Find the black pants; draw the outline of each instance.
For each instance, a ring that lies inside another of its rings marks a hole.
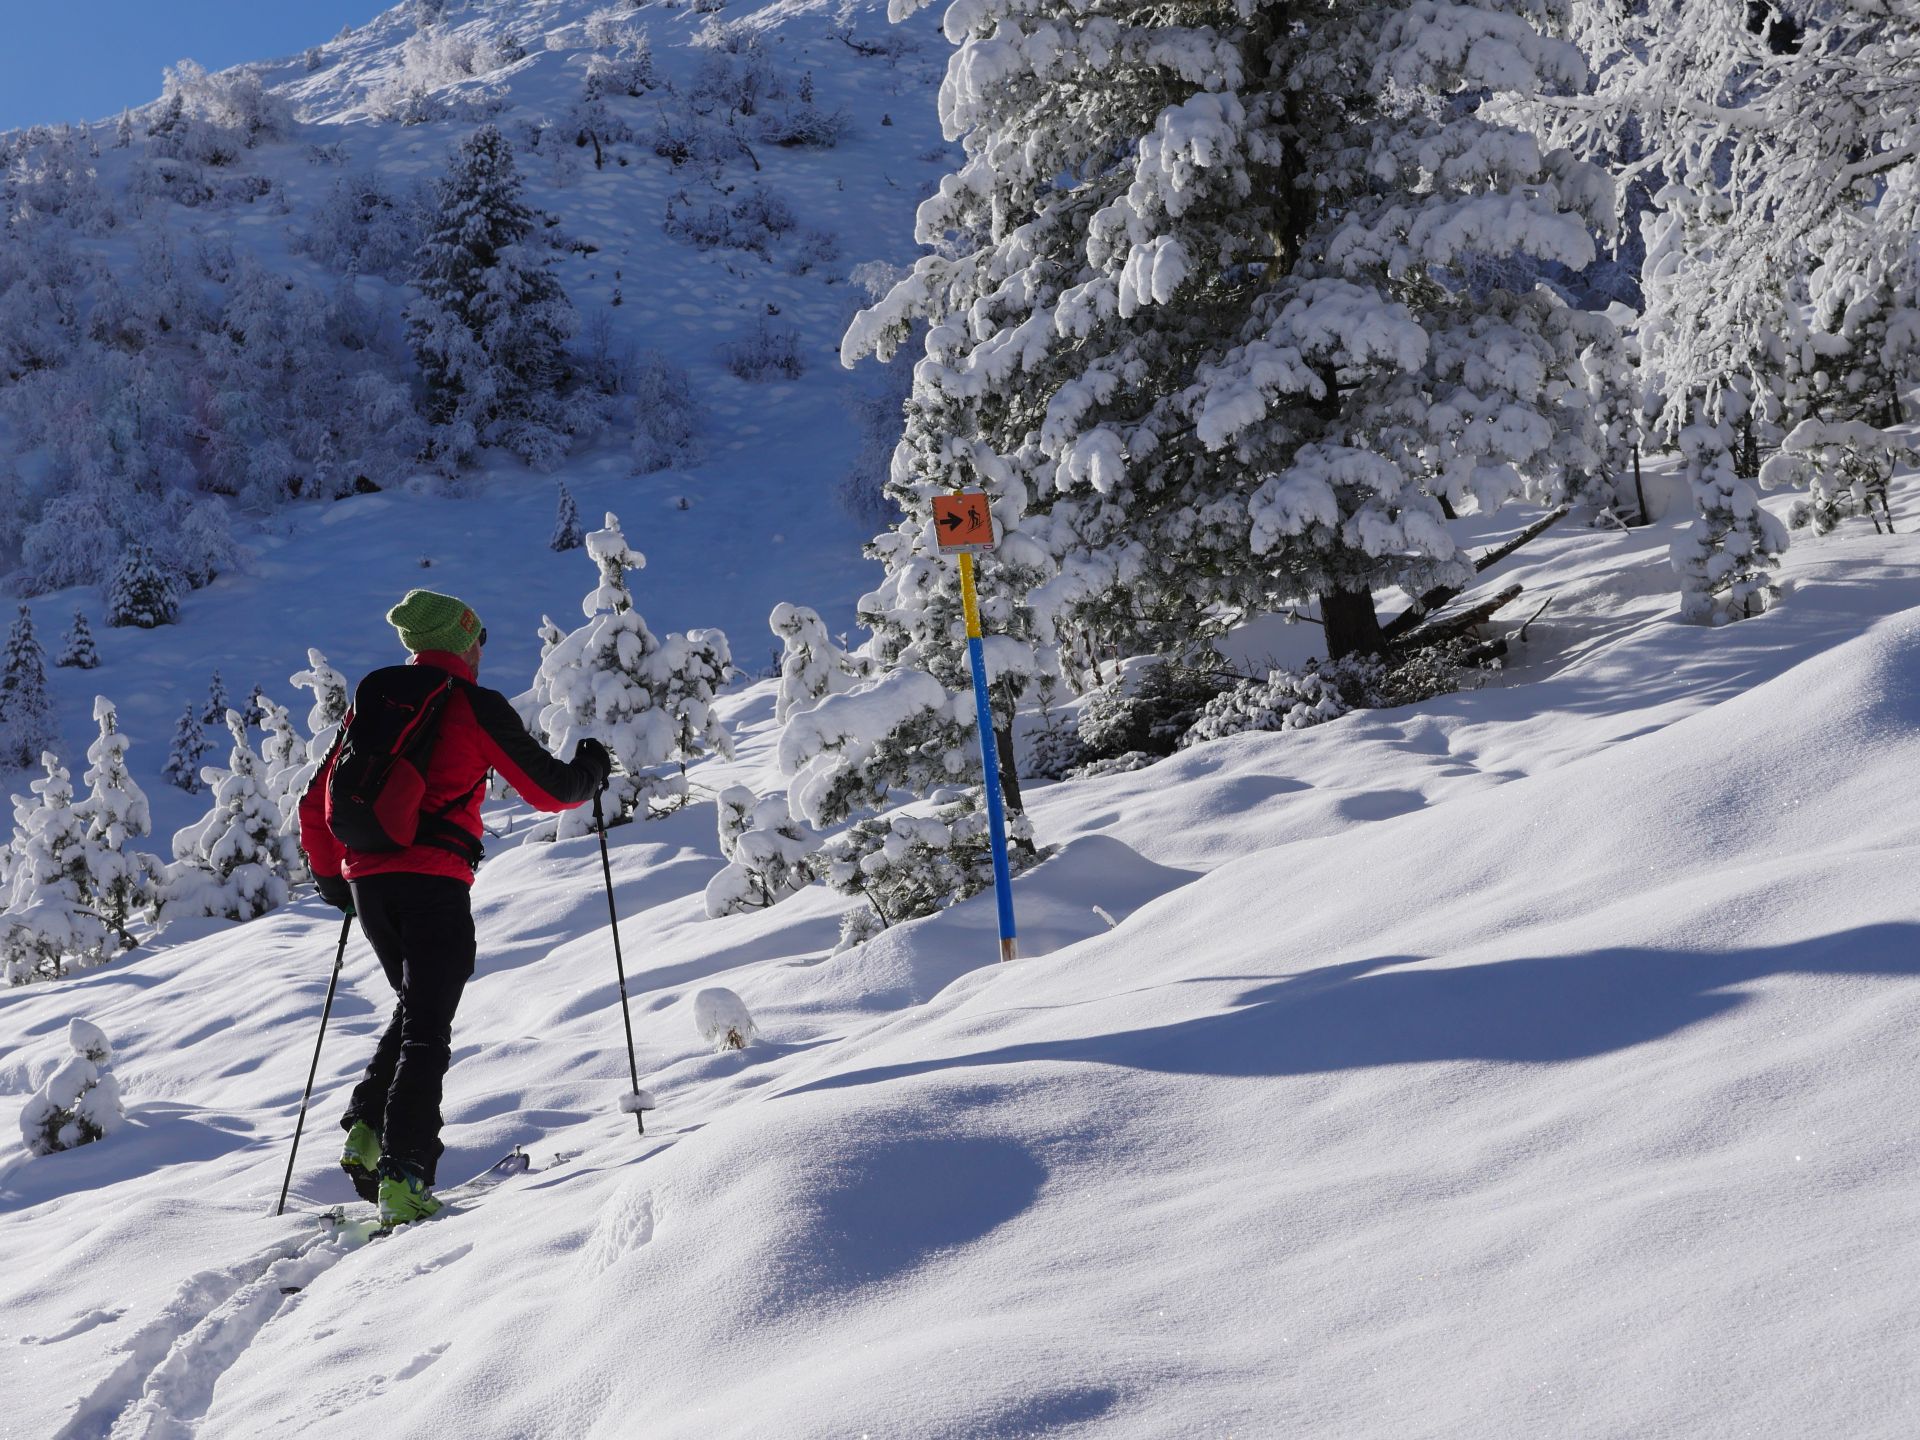
[[[443,1147],[440,1141],[442,1083],[451,1058],[451,1025],[464,988],[475,967],[476,945],[468,885],[458,879],[420,874],[392,873],[355,880],[352,887],[360,923],[399,999],[341,1122],[344,1129],[361,1120],[381,1135],[383,1153],[433,1184]]]

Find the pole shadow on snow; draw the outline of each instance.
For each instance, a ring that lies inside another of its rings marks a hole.
[[[1419,957],[1391,956],[1329,966],[1261,985],[1236,997],[1230,1010],[1161,1026],[1067,1040],[1019,1044],[960,1056],[859,1070],[799,1085],[784,1095],[851,1087],[947,1070],[1038,1061],[1103,1064],[1158,1073],[1241,1077],[1306,1075],[1399,1065],[1471,1060],[1544,1064],[1584,1059],[1663,1039],[1747,1003],[1738,987],[1775,975],[1796,974],[1895,978],[1920,976],[1920,924],[1870,925],[1784,945],[1720,952],[1618,948],[1443,968],[1422,968]]]

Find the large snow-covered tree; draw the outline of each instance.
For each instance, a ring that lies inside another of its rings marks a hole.
[[[920,319],[929,324],[890,486],[907,518],[874,546],[889,576],[863,609],[885,660],[910,655],[952,685],[959,667],[951,570],[933,556],[928,497],[956,486],[987,490],[1004,538],[983,574],[989,630],[1043,647],[1051,640],[1159,649],[1179,643],[1225,607],[1270,608],[1316,597],[1333,655],[1379,647],[1372,591],[1395,582],[1416,589],[1463,576],[1444,513],[1491,506],[1594,459],[1584,390],[1567,382],[1585,337],[1567,308],[1532,279],[1542,264],[1587,265],[1612,203],[1605,172],[1545,147],[1517,120],[1513,100],[1582,88],[1587,72],[1577,49],[1548,31],[1565,20],[1565,3],[1332,0],[1308,13],[1277,3],[1176,3],[1118,13],[1065,0],[965,0],[946,10],[947,36],[958,46],[941,93],[942,124],[967,157],[919,212],[919,239],[933,250],[848,332],[842,359],[889,354]],[[1015,674],[1018,658],[1002,646],[1000,673]]]
[[[512,148],[496,126],[486,125],[459,146],[436,190],[436,207],[419,253],[419,297],[408,311],[409,334],[426,382],[428,416],[443,451],[459,459],[480,445],[502,445],[532,463],[552,464],[564,453],[569,425],[562,390],[570,374],[566,343],[576,328],[575,312],[531,244],[536,231],[535,213],[524,203]]]

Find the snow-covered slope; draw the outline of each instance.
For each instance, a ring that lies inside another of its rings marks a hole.
[[[719,863],[708,805],[615,833],[613,857],[643,1080],[663,1101],[643,1140],[616,1107],[626,1065],[594,842],[503,850],[475,887],[484,962],[462,1008],[448,1087],[449,1178],[523,1143],[539,1168],[460,1213],[362,1248],[321,1238],[305,1213],[270,1219],[338,925],[312,902],[240,928],[209,927],[77,979],[0,994],[0,1125],[59,1057],[67,1018],[85,1014],[114,1038],[133,1127],[101,1144],[0,1171],[3,1435],[459,1434],[468,1436],[1909,1435],[1915,1427],[1912,1034],[1920,1009],[1912,865],[1920,839],[1920,540],[1846,533],[1793,551],[1790,604],[1723,632],[1675,624],[1655,533],[1566,532],[1531,546],[1524,574],[1556,597],[1505,678],[1419,708],[1205,745],[1141,772],[1035,790],[1035,828],[1062,851],[1016,884],[1027,959],[997,965],[989,896],[832,957],[834,899],[816,888],[768,913],[706,921],[699,895]],[[344,1198],[330,1123],[388,1003],[370,956],[353,944],[295,1185],[301,1212]],[[764,1032],[747,1052],[709,1054],[693,1025],[694,993],[718,983],[743,995]],[[731,699],[742,755],[695,778],[764,780],[773,732],[764,684]]]
[[[510,31],[527,53],[509,65],[483,59],[469,78],[417,47],[413,75],[440,115],[417,125],[368,115],[406,78],[415,25],[402,5],[320,48],[315,71],[300,57],[248,68],[296,108],[292,130],[203,173],[217,193],[187,206],[174,180],[111,230],[61,242],[133,289],[154,245],[170,246],[185,281],[217,308],[241,256],[327,296],[343,284],[339,270],[314,258],[308,238],[343,182],[373,174],[395,198],[445,172],[449,151],[484,119],[515,138],[528,202],[557,220],[543,254],[586,325],[604,323],[612,351],[656,352],[687,372],[698,400],[699,458],[654,473],[632,474],[630,415],[547,477],[500,457],[452,486],[425,476],[383,492],[235,516],[242,564],[184,600],[182,627],[145,633],[104,628],[100,587],[69,587],[29,601],[41,638],[54,649],[76,606],[91,615],[104,668],[52,674],[63,755],[76,756],[90,737],[93,694],[114,698],[164,833],[196,812],[157,780],[181,706],[204,695],[215,667],[237,699],[258,683],[284,703],[310,644],[355,675],[383,660],[392,637],[372,599],[422,584],[462,595],[491,623],[490,667],[530,673],[541,613],[577,624],[580,558],[546,551],[562,480],[591,528],[611,509],[649,560],[637,600],[656,631],[716,625],[733,637],[736,662],[753,672],[768,665],[767,613],[782,599],[812,605],[839,631],[852,625],[854,601],[878,576],[858,556],[873,527],[834,498],[861,444],[849,403],[877,381],[837,362],[844,322],[868,296],[849,277],[862,263],[911,261],[913,211],[950,159],[931,102],[947,52],[931,16],[895,28],[877,2],[734,4],[715,14],[666,3],[615,9],[586,0],[487,0],[453,8],[435,44],[485,55]],[[609,146],[604,168],[553,129],[528,150],[530,129],[558,125],[580,98],[589,63],[646,35],[657,84],[642,97],[613,94],[604,103],[633,138]],[[790,214],[792,226],[755,249],[668,234],[667,217],[764,194]],[[792,101],[803,75],[811,75],[817,112],[843,115],[845,131],[832,147],[785,146],[760,139],[755,122]],[[726,351],[763,321],[796,330],[803,374],[749,382],[728,370]],[[115,148],[111,123],[97,131],[99,185],[123,207],[146,148],[144,114],[131,147]],[[786,97],[730,120],[728,101],[695,92],[754,65],[777,77]],[[353,283],[397,343],[408,290],[365,268]],[[681,161],[656,152],[663,132],[740,136],[738,149]],[[605,10],[618,42],[593,43],[588,21]],[[16,465],[32,488],[40,458],[28,453]]]

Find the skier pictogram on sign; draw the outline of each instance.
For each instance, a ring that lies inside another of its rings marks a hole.
[[[939,547],[943,553],[981,553],[993,549],[994,535],[987,497],[978,491],[934,496],[932,502],[935,529]]]

